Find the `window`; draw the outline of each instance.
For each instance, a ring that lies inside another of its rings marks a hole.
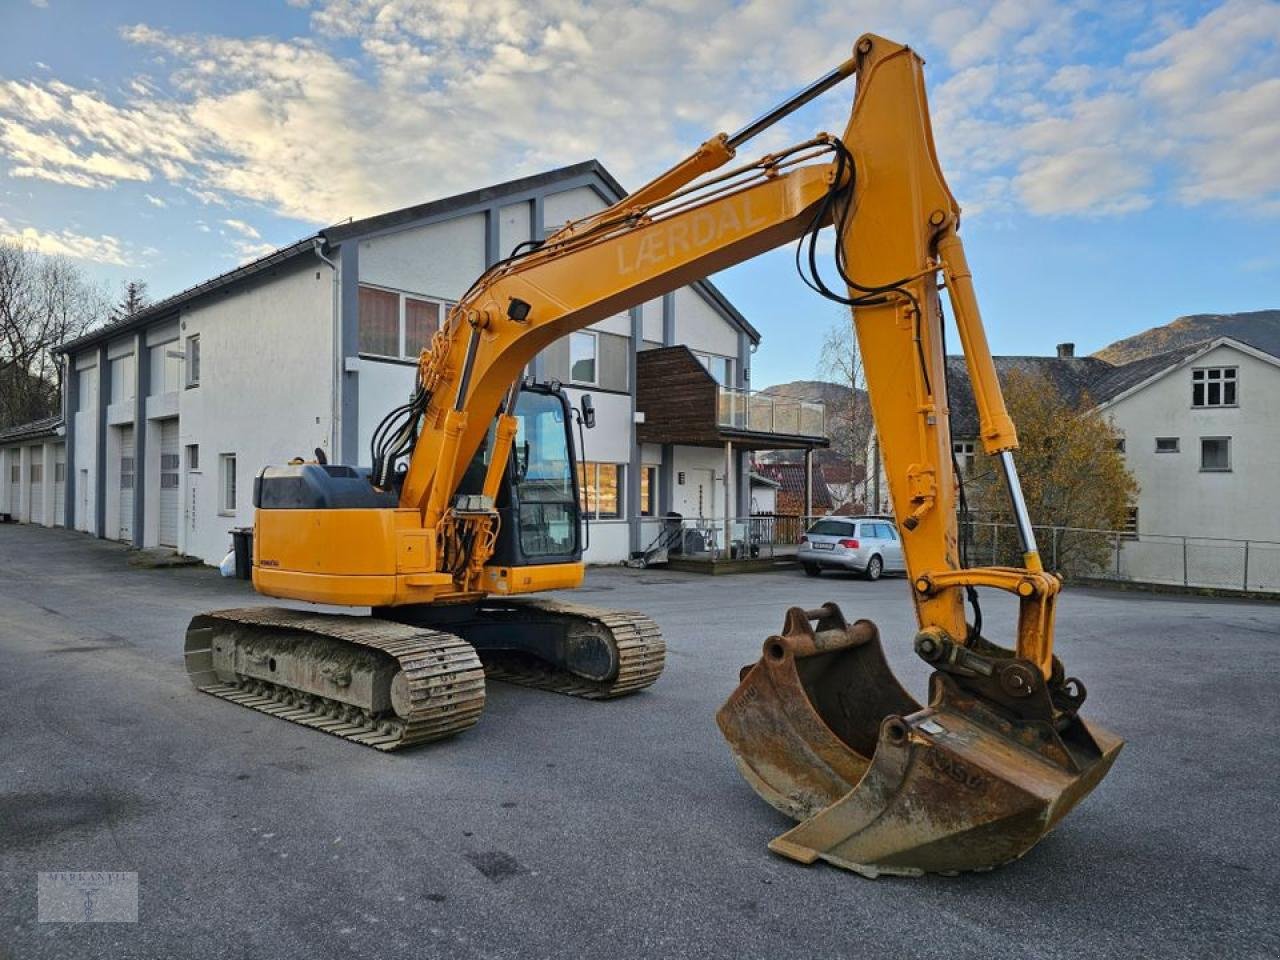
[[[43,464],[39,462],[32,462],[30,465],[30,479],[32,483],[39,483],[43,481]]]
[[[55,462],[55,475],[54,477],[55,483],[61,483],[65,482],[66,466],[64,462]]]
[[[400,357],[400,299],[397,293],[360,286],[358,293],[358,348],[360,353],[394,357]]]
[[[200,339],[198,334],[188,337],[185,354],[186,364],[186,387],[192,387],[198,386],[200,382]]]
[[[972,473],[976,462],[976,444],[972,441],[958,441],[953,443],[953,452],[961,474],[966,477]]]
[[[430,346],[432,338],[440,326],[441,304],[429,301],[405,297],[405,337],[404,354],[410,358],[417,357],[422,351]]]
[[[1132,537],[1136,538],[1138,533],[1139,513],[1139,507],[1130,505],[1127,509],[1126,519],[1123,528],[1124,532]]]
[[[1214,367],[1192,369],[1192,407],[1228,407],[1237,405],[1237,367]]]
[[[179,476],[180,458],[178,454],[162,454],[160,460],[160,489],[177,489],[179,485]]]
[[[621,519],[623,515],[620,495],[623,467],[617,464],[584,462],[578,465],[581,494],[581,509],[586,516],[595,519]]]
[[[720,356],[695,352],[695,356],[721,386],[732,386],[732,359]]]
[[[1226,472],[1231,470],[1230,451],[1230,437],[1202,437],[1201,442],[1201,472]]]
[[[1126,451],[1125,438],[1116,438],[1114,442],[1115,451],[1122,453]]]
[[[135,383],[134,360],[133,354],[129,354],[110,361],[110,403],[123,403],[133,399],[135,394]]]
[[[149,386],[149,395],[158,395],[179,390],[182,385],[182,354],[174,341],[149,348],[150,381]]]
[[[95,383],[94,376],[95,368],[89,368],[78,371],[77,376],[77,412],[87,412],[97,403],[94,395]]]
[[[597,385],[597,343],[596,334],[589,332],[576,332],[570,335],[570,365],[569,378],[571,382],[592,385]]]
[[[369,286],[361,285],[358,289],[358,352],[373,356],[416,360],[422,351],[429,347],[434,334],[438,331],[452,303],[441,300],[433,300]]]
[[[855,535],[855,526],[851,522],[836,520],[818,520],[805,532],[809,535],[830,536],[837,536],[846,537]]]
[[[20,465],[17,461],[10,464],[10,479],[11,483],[16,484],[20,483],[21,477]]]
[[[186,446],[187,468],[188,471],[194,472],[199,470],[199,446],[196,444],[190,444]]]
[[[658,489],[657,466],[643,466],[640,470],[640,515],[644,517],[652,517],[657,515],[657,493]]]
[[[1174,437],[1158,437],[1155,442],[1155,453],[1178,453],[1180,449],[1180,438]]]
[[[120,486],[122,490],[133,489],[134,485],[135,459],[129,456],[122,456],[120,462]]]
[[[221,454],[220,459],[220,477],[219,510],[221,514],[234,514],[236,510],[236,454]]]

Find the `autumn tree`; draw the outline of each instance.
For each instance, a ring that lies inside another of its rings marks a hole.
[[[862,360],[851,320],[847,312],[842,310],[840,318],[831,325],[824,338],[819,363],[821,377],[841,387],[839,400],[826,403],[826,431],[831,444],[830,450],[839,461],[849,466],[851,477],[866,475],[867,453],[873,428],[873,423],[866,388]]]
[[[1042,374],[1012,370],[1002,378],[1004,396],[1018,433],[1017,463],[1030,516],[1035,526],[1073,528],[1077,530],[1122,530],[1139,488],[1118,450],[1116,430],[1086,395],[1073,404],[1063,397],[1052,381]],[[994,458],[979,458],[979,464],[965,482],[969,506],[979,520],[1011,525],[1014,521],[1007,493]],[[1104,534],[1060,532],[1057,536],[1057,570],[1068,573],[1083,573],[1106,562],[1115,539]],[[1014,536],[1005,529],[997,563],[1021,565]],[[1050,534],[1039,544],[1047,566],[1052,563]],[[985,542],[977,546],[976,556],[986,561]]]
[[[59,413],[63,374],[55,348],[83,334],[107,317],[109,308],[103,293],[66,259],[43,255],[24,245],[0,240],[0,427],[16,425]]]

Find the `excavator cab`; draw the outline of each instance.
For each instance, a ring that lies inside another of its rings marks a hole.
[[[514,410],[516,429],[506,471],[495,504],[499,517],[499,529],[490,565],[512,568],[544,564],[580,563],[583,549],[580,484],[573,427],[577,415],[565,393],[555,384],[524,383],[519,393]],[[478,458],[487,453],[492,444],[486,444]],[[483,465],[476,473],[483,480]]]

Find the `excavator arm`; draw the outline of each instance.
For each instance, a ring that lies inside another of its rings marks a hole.
[[[779,108],[735,134],[712,137],[689,158],[606,210],[558,230],[542,245],[494,266],[463,297],[421,361],[421,381],[429,394],[400,495],[401,507],[419,509],[425,529],[447,525],[455,534],[489,522],[479,513],[459,525],[449,515],[459,477],[487,436],[494,417],[508,407],[512,386],[537,353],[564,335],[836,222],[844,270],[858,286],[848,290],[888,479],[922,626],[962,645],[968,640],[963,605],[965,587],[994,587],[1014,592],[1024,600],[1018,649],[1048,677],[1052,669],[1053,602],[1059,581],[1041,571],[1029,521],[1022,524],[1026,569],[964,570],[960,569],[938,285],[941,278],[949,294],[977,401],[985,449],[1002,460],[1019,518],[1026,518],[1010,452],[1018,445],[994,372],[957,226],[960,211],[941,174],[933,143],[920,59],[908,48],[873,36],[858,43],[855,56]],[[742,143],[820,92],[856,73],[859,82],[848,127],[840,139],[826,135],[714,177],[693,191],[689,184],[728,165]],[[501,422],[484,495],[494,498],[515,428]],[[465,589],[480,589],[483,551],[474,551]]]

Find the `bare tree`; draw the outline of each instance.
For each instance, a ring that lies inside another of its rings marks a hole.
[[[824,338],[819,361],[820,376],[841,388],[827,406],[827,433],[831,443],[831,451],[840,463],[848,465],[852,479],[867,473],[867,454],[873,428],[861,357],[851,319],[846,311],[842,310],[838,319],[830,326]]]
[[[112,311],[112,319],[117,323],[128,319],[149,304],[146,281],[134,279],[126,282],[120,299]]]
[[[109,304],[101,289],[92,283],[65,258],[45,256],[23,245],[0,240],[0,427],[15,425],[57,414],[62,385],[62,371],[55,350],[61,344],[83,334],[108,316]]]

